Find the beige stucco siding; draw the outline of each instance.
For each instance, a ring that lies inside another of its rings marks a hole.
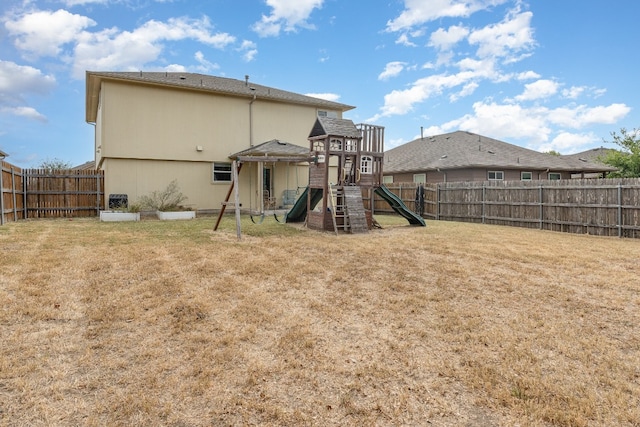
[[[230,162],[228,156],[250,147],[251,139],[255,145],[274,139],[308,147],[307,137],[317,117],[317,109],[312,106],[293,105],[258,99],[242,98],[189,90],[180,90],[158,86],[152,88],[124,82],[105,81],[103,85],[96,123],[96,158],[105,172],[105,194],[127,194],[132,204],[143,195],[163,189],[175,178],[188,199],[185,204],[195,209],[218,209],[228,190],[229,183],[212,183],[212,162]],[[308,178],[305,167],[295,174],[295,166],[290,165],[287,184],[286,164],[277,164],[274,174],[273,192],[281,205],[282,191],[307,185]],[[243,205],[248,207],[250,177],[254,194],[258,183],[256,173],[249,174],[248,166],[241,174],[240,192]]]
[[[104,82],[102,90],[103,130],[103,157],[205,161],[220,160],[226,158],[236,147],[247,148],[249,139],[249,109],[247,100],[228,97],[214,96],[200,92],[162,88],[151,90],[147,87],[124,83]],[[202,146],[204,151],[197,151],[196,146]]]

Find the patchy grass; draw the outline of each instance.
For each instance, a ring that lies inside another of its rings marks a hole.
[[[243,239],[237,242],[233,217],[224,218],[220,231],[212,232],[214,218],[171,222],[101,223],[96,220],[23,221],[0,226],[0,425],[319,425],[575,426],[640,425],[640,241],[448,222],[429,222],[427,228],[413,228],[394,216],[376,218],[386,227],[364,235],[334,235],[276,223],[272,218],[257,227],[243,217]]]

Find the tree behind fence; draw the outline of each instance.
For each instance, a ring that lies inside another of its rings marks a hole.
[[[104,209],[104,176],[102,171],[73,169],[52,171],[43,169],[21,169],[3,161],[1,183],[2,190],[1,223],[27,218],[58,218],[87,217],[99,215],[100,209]]]
[[[581,179],[554,181],[502,181],[425,184],[424,216],[432,219],[514,226],[575,233],[638,238],[640,234],[640,178],[622,179]],[[400,197],[410,209],[416,210],[416,189],[419,184],[409,183],[387,184],[390,190]],[[375,211],[391,211],[382,199],[375,198]]]

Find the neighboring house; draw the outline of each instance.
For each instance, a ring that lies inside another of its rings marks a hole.
[[[452,133],[420,138],[385,152],[384,165],[384,179],[386,183],[399,182],[422,182],[426,183],[501,180],[534,180],[547,179],[551,180],[600,176],[616,169],[578,156],[559,156],[535,151],[469,132],[457,131]]]
[[[86,121],[95,125],[95,155],[96,167],[105,171],[105,194],[127,194],[130,203],[153,191],[162,190],[173,180],[177,180],[180,189],[188,198],[184,205],[197,210],[219,209],[228,191],[231,178],[231,155],[272,140],[280,140],[309,150],[308,135],[318,116],[341,118],[343,113],[355,107],[256,84],[247,78],[240,80],[188,73],[142,72],[86,72]],[[257,168],[246,168],[241,171],[240,182],[241,201],[247,206],[251,183],[260,182],[264,178],[255,176]],[[282,170],[273,170],[270,176],[272,189],[276,198],[287,190],[287,174]],[[300,174],[297,185],[306,186],[308,174]]]

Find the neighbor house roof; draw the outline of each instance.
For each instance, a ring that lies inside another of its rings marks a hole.
[[[4,158],[8,157],[8,154],[6,153],[1,150],[0,151],[0,158]]]
[[[311,138],[322,136],[332,136],[352,138],[360,138],[361,134],[352,121],[347,119],[343,119],[324,117],[318,117],[308,137]]]
[[[547,168],[558,171],[584,171],[601,172],[615,169],[610,167],[566,156],[559,156],[539,152],[469,132],[463,131],[456,132],[420,138],[385,152],[384,163],[384,169],[385,173],[472,168],[524,169],[543,170]]]
[[[293,144],[274,139],[236,153],[229,156],[230,159],[236,159],[241,156],[262,156],[285,157],[297,158],[298,157],[310,155],[309,149]]]
[[[563,155],[560,157],[575,159],[582,161],[587,161],[592,163],[603,164],[602,161],[608,154],[608,153],[617,150],[610,148],[600,147],[573,154],[567,155]]]
[[[345,111],[355,108],[349,105],[321,99],[257,84],[246,79],[242,80],[192,73],[160,72],[98,72],[86,71],[86,121],[91,123],[96,121],[98,98],[101,84],[103,80],[130,82],[155,86],[160,86],[178,88],[236,96],[250,99],[254,97],[280,102],[313,106],[330,110]]]

